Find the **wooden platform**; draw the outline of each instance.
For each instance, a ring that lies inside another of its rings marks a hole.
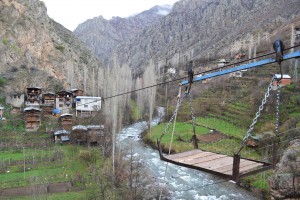
[[[161,148],[158,144],[160,156],[161,160],[189,168],[195,169],[213,174],[227,178],[237,181],[241,178],[246,176],[251,175],[270,169],[272,166],[271,164],[257,161],[243,158],[240,158],[239,155],[235,155],[234,157],[215,153],[203,151],[198,149],[181,153],[163,156]],[[235,170],[233,169],[235,165]]]

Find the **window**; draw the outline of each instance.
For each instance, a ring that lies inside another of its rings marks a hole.
[[[59,107],[63,107],[63,104],[59,104]]]
[[[87,106],[85,103],[84,108],[88,108],[88,104]]]

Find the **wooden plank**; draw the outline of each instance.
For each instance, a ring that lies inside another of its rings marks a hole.
[[[205,162],[200,162],[193,164],[196,166],[208,169],[212,170],[211,169],[211,167],[215,166],[213,165],[228,163],[228,162],[230,159],[231,158],[225,155],[215,155],[214,158],[216,159],[212,159]]]
[[[240,174],[242,174],[251,169],[253,169],[260,166],[263,166],[263,164],[250,161],[242,159],[241,158],[240,169]],[[223,171],[219,170],[221,171],[217,170],[220,172],[226,174],[232,174],[232,166],[231,169],[229,167],[222,170]]]
[[[232,174],[233,164],[233,159],[231,163],[232,164],[229,164],[220,168],[216,168],[215,171],[217,171],[221,173],[230,174]],[[248,162],[247,164],[246,160],[241,159],[240,163],[240,167],[243,166],[248,165]]]
[[[169,162],[183,166],[208,172],[209,173],[218,175],[226,177],[232,177],[233,161],[233,157],[225,155],[204,151],[197,149],[195,150],[189,151],[176,154],[170,155],[164,157],[169,160]],[[245,159],[240,159],[240,173],[241,175],[249,172],[257,170],[259,167],[263,167],[263,163],[253,161]]]
[[[218,171],[218,170],[223,168],[227,166],[230,166],[232,170],[233,164],[233,158],[231,157],[224,157],[224,158],[216,160],[210,168],[211,170]]]
[[[174,159],[187,156],[192,155],[203,152],[204,151],[198,150],[200,149],[195,149],[195,150],[184,152],[170,155],[166,155],[165,158],[173,160]]]
[[[246,166],[240,168],[240,174],[241,174],[251,171],[251,169],[256,169],[257,167],[261,167],[264,165],[260,163],[253,163],[251,164],[250,164]]]
[[[183,157],[175,159],[171,159],[178,162],[184,162],[197,159],[202,159],[209,156],[213,155],[215,153],[207,152],[201,152],[203,153],[198,153],[194,155]]]
[[[200,168],[200,164],[210,163],[215,161],[217,159],[224,157],[226,157],[226,155],[213,154],[215,155],[208,156],[203,158],[191,160],[190,161],[186,161],[185,163],[191,165],[198,166],[198,164]]]

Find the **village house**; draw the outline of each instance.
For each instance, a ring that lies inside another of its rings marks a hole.
[[[16,92],[8,94],[7,93],[5,100],[7,105],[8,103],[11,107],[11,112],[13,113],[17,113],[21,112],[21,108],[24,104],[25,98],[23,97],[25,97],[23,92]]]
[[[71,89],[71,91],[73,95],[74,98],[78,96],[83,96],[84,95],[84,91],[80,89]]]
[[[83,96],[84,95],[84,91],[79,89],[71,89],[73,96],[72,108],[76,108],[76,97],[79,96]]]
[[[44,94],[43,93],[42,104],[39,106],[41,106],[42,112],[46,115],[52,115],[53,111],[55,107],[55,97],[56,97],[55,93],[49,92]]]
[[[29,87],[26,89],[25,100],[25,106],[28,107],[34,107],[39,108],[41,103],[42,97],[42,89],[39,87]]]
[[[279,86],[282,87],[288,85],[289,85],[293,82],[292,81],[291,77],[287,74],[283,74],[281,78],[281,74],[275,74],[274,77],[275,75],[276,79],[281,79],[279,83]],[[272,84],[272,90],[277,90],[277,86],[278,82],[276,81],[275,80]]]
[[[295,34],[296,38],[300,38],[300,27],[296,27],[295,30]]]
[[[230,62],[225,59],[219,59],[218,62],[217,66],[220,67],[222,67],[228,64]]]
[[[32,107],[28,107],[24,109],[25,119],[25,127],[26,131],[37,131],[41,123],[41,110],[38,108]]]
[[[87,140],[88,146],[90,146],[99,145],[103,139],[104,135],[104,126],[102,125],[87,125],[86,127],[88,131],[87,136]]]
[[[236,71],[238,72],[233,72],[228,75],[231,77],[238,77],[238,78],[243,76],[243,73],[240,71]]]
[[[71,139],[73,143],[80,144],[87,144],[87,136],[88,130],[86,126],[81,125],[77,125],[72,127]]]
[[[62,114],[69,113],[71,112],[72,105],[73,99],[73,95],[71,91],[61,91],[56,94],[56,100],[55,105],[56,103],[56,108],[60,110]]]
[[[0,120],[3,120],[3,117],[4,107],[0,106]]]
[[[76,116],[92,116],[98,112],[101,108],[101,97],[82,96],[77,96],[76,99]]]
[[[73,118],[72,114],[63,114],[60,116],[61,124],[61,125],[64,130],[68,130],[70,131],[72,130],[73,122]]]
[[[58,130],[54,132],[54,139],[55,143],[65,143],[70,141],[70,131],[66,130],[62,129],[64,130]]]

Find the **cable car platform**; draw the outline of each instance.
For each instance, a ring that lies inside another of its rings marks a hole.
[[[204,151],[197,149],[181,153],[169,155],[164,156],[162,152],[160,145],[158,141],[159,152],[161,160],[181,166],[194,169],[216,175],[236,181],[243,177],[255,174],[272,168],[272,164],[263,162],[242,158],[238,155],[231,156],[215,153]]]

